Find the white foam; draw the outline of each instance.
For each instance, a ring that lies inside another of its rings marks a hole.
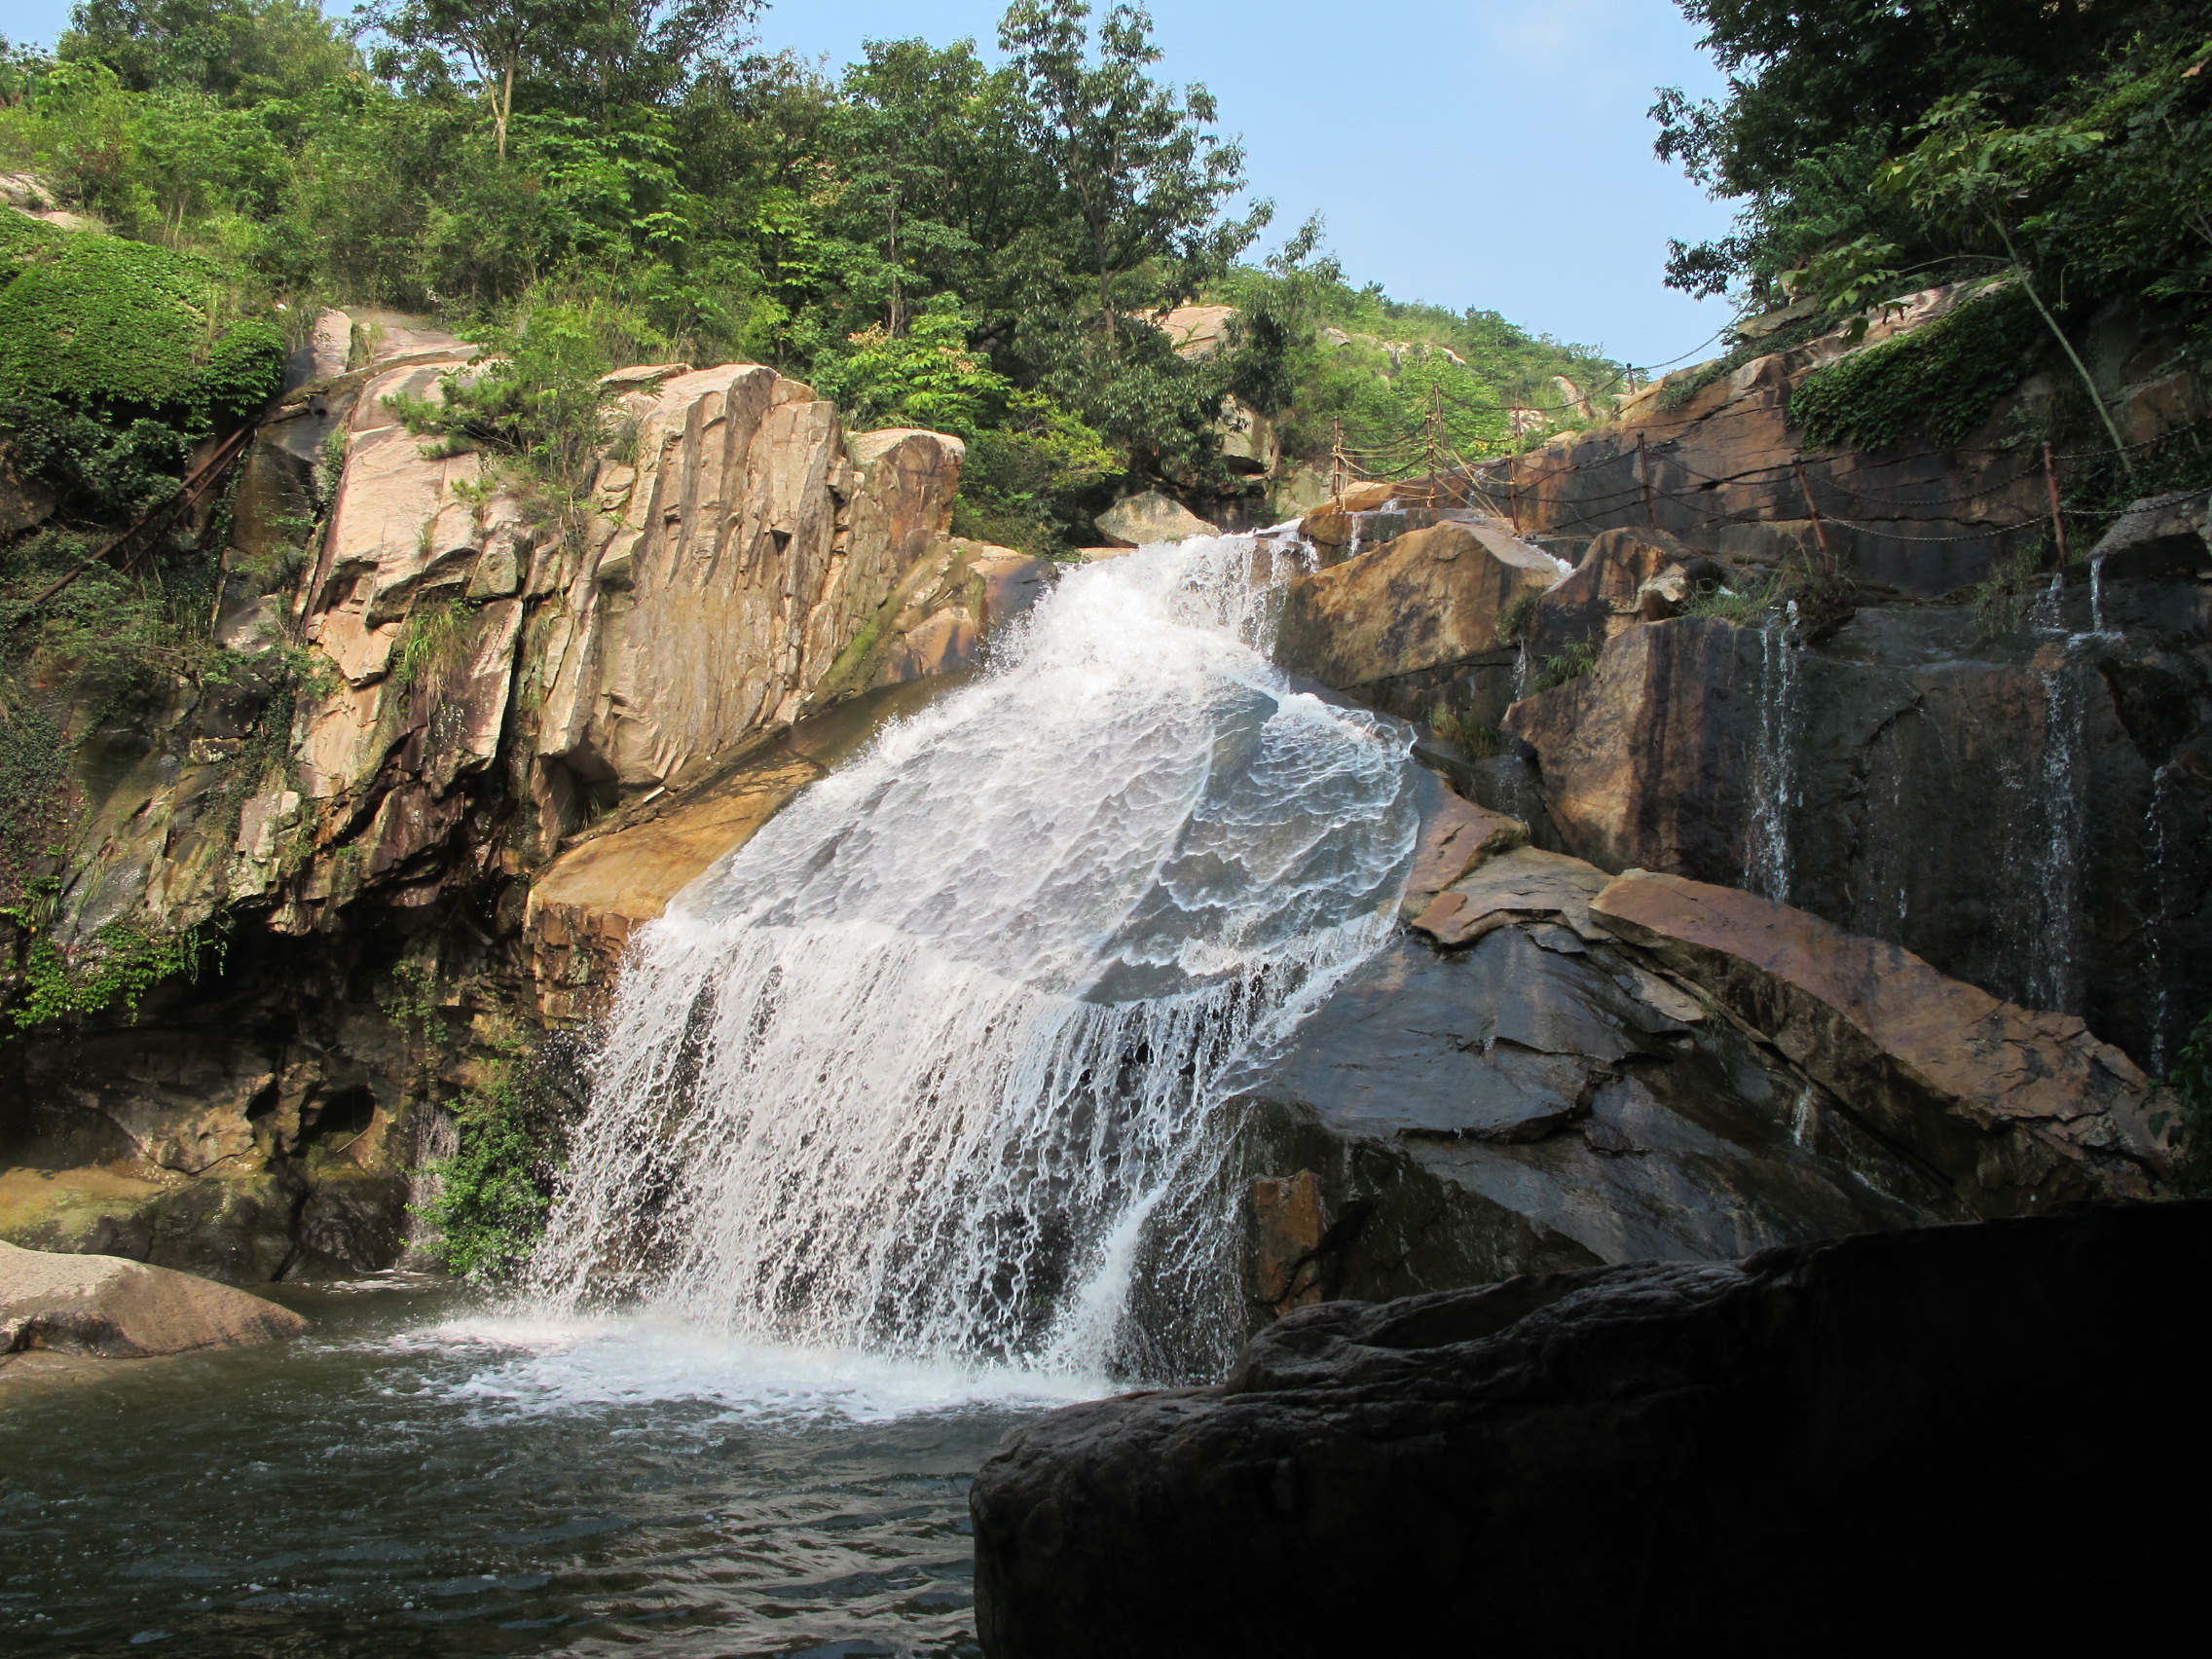
[[[457,1361],[424,1378],[422,1393],[489,1408],[499,1415],[531,1417],[611,1407],[692,1403],[721,1408],[716,1420],[792,1421],[830,1419],[867,1423],[978,1408],[1038,1408],[1096,1398],[1114,1390],[1106,1379],[1076,1374],[897,1359],[853,1349],[796,1347],[757,1343],[711,1332],[663,1313],[561,1318],[526,1311],[478,1311],[383,1340],[373,1346],[387,1352]]]
[[[1071,571],[1005,643],[998,669],[886,731],[870,750],[806,792],[640,931],[533,1284],[562,1313],[639,1301],[768,1353],[875,1352],[975,1376],[1032,1362],[1070,1378],[1198,1376],[1228,1356],[1242,1318],[1222,1197],[1228,1132],[1214,1118],[1217,1080],[1388,934],[1418,828],[1406,727],[1302,691],[1265,656],[1272,591],[1305,555],[1234,536],[1192,538]]]

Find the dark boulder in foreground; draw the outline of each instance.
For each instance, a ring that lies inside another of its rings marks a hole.
[[[1254,1340],[1223,1386],[1127,1396],[1063,1409],[1009,1436],[975,1485],[980,1638],[991,1659],[1439,1654],[1991,1650],[1998,1640],[2085,1638],[2125,1648],[2167,1623],[2202,1565],[2205,1478],[2201,1288],[2212,1274],[2212,1202],[2133,1205],[1845,1238],[1720,1264],[1634,1264],[1518,1279],[1383,1304],[1328,1303],[1296,1311]]]

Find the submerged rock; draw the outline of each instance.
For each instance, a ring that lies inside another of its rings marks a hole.
[[[1063,1409],[1009,1435],[975,1483],[978,1634],[990,1659],[1114,1659],[1265,1653],[1276,1659],[1404,1652],[1602,1653],[1747,1652],[1784,1642],[1825,1653],[2087,1637],[2101,1647],[2144,1645],[2171,1615],[2154,1586],[2185,1582],[2196,1567],[2193,1513],[2212,1461],[2188,1432],[2138,1455],[2115,1450],[2110,1402],[2160,1421],[2187,1421],[2201,1374],[2201,1341],[2190,1309],[2212,1262],[2212,1203],[2123,1207],[1837,1240],[1719,1265],[1638,1264],[1525,1277],[1378,1306],[1343,1302],[1300,1309],[1255,1340],[1223,1386],[1130,1395]],[[2120,1550],[2126,1580],[2053,1567],[2051,1534]]]
[[[109,1357],[137,1357],[240,1346],[294,1336],[308,1328],[305,1318],[258,1296],[187,1273],[108,1256],[41,1252],[0,1242],[0,1355],[41,1349],[80,1352]]]

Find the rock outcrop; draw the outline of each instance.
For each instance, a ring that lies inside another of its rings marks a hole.
[[[2178,576],[2100,577],[2084,566],[2038,594],[2045,620],[2006,629],[1975,606],[1868,606],[1816,645],[1776,617],[1754,627],[1697,615],[1628,628],[1607,643],[1591,671],[1513,706],[1502,724],[1533,756],[1550,843],[1614,871],[1636,866],[1761,891],[1862,935],[1884,939],[2010,1001],[2076,1014],[2150,1068],[2162,1070],[2212,995],[2212,662],[2198,642],[2212,637],[2212,587]]]
[[[1202,519],[1177,501],[1156,489],[1121,499],[1095,519],[1097,530],[1112,544],[1132,548],[1198,535],[1219,535],[1218,527]]]
[[[797,786],[720,782],[793,724],[864,693],[974,663],[988,628],[1038,591],[1045,569],[1017,554],[944,538],[963,454],[959,439],[912,429],[847,435],[832,405],[760,365],[643,365],[608,376],[611,434],[585,509],[566,515],[478,453],[408,430],[392,400],[439,398],[449,378],[474,374],[467,346],[412,318],[329,314],[293,366],[313,374],[265,424],[240,476],[215,632],[232,655],[223,675],[119,721],[91,694],[61,714],[75,756],[72,852],[42,931],[63,972],[91,974],[128,948],[192,956],[178,941],[224,938],[200,958],[222,975],[171,977],[140,1001],[0,1051],[0,1235],[59,1248],[113,1251],[240,1281],[389,1266],[404,1246],[415,1171],[451,1142],[443,1106],[475,1086],[522,1029],[590,1017],[625,933]],[[534,910],[531,885],[586,830],[638,830],[587,840]]]
[[[1405,905],[1410,933],[1346,977],[1278,1050],[1235,1079],[1232,1107],[1250,1201],[1245,1268],[1251,1322],[1279,1313],[1292,1285],[1316,1297],[1388,1298],[1541,1271],[1641,1259],[1714,1260],[1828,1235],[2033,1212],[2069,1199],[2156,1194],[2173,1154],[2163,1103],[2135,1065],[2069,1015],[2032,1013],[1943,976],[1908,953],[1747,893],[1637,872],[1619,878],[1575,858],[1527,845],[1519,824],[1460,800],[1431,780]]]
[[[2160,1519],[2189,1513],[2212,1464],[2191,1434],[2141,1456],[2115,1454],[2104,1401],[2178,1419],[2191,1411],[2202,1366],[2190,1307],[2212,1263],[2212,1204],[2124,1207],[1853,1238],[1765,1253],[1742,1264],[1632,1265],[1529,1277],[1378,1306],[1343,1302],[1299,1308],[1253,1342],[1223,1386],[1130,1395],[1063,1409],[1010,1434],[973,1488],[979,1639],[990,1659],[1056,1659],[1488,1650],[1558,1654],[1735,1652],[1771,1646],[1779,1630],[1817,1652],[2064,1641],[2129,1647],[2162,1644],[2172,1612],[2162,1600],[2054,1564],[2023,1520],[2046,1517],[2069,1537],[2124,1539],[2131,1584],[2185,1583],[2196,1558],[2194,1531]]]
[[[139,1357],[240,1346],[294,1336],[308,1328],[305,1318],[263,1298],[203,1278],[110,1256],[42,1252],[0,1242],[0,1356],[38,1350],[78,1352],[109,1357]]]
[[[1590,916],[1724,1004],[1875,1129],[1950,1176],[1968,1204],[1985,1213],[2095,1196],[2150,1197],[2167,1151],[2154,1117],[2150,1081],[2124,1053],[2096,1040],[2078,1016],[2027,1011],[1945,976],[1900,947],[1854,936],[1804,912],[1736,890],[1635,870],[1614,879],[1590,901]]]
[[[1494,728],[1512,698],[1518,655],[1515,641],[1500,625],[1518,606],[1524,610],[1563,578],[1556,560],[1491,522],[1442,522],[1288,584],[1274,652],[1281,664],[1385,711],[1435,722],[1442,713],[1455,722]]]

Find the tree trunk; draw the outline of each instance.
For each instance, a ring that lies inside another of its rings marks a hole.
[[[516,61],[510,56],[504,72],[502,91],[496,100],[496,144],[498,157],[503,162],[506,155],[508,124],[511,111]]]

